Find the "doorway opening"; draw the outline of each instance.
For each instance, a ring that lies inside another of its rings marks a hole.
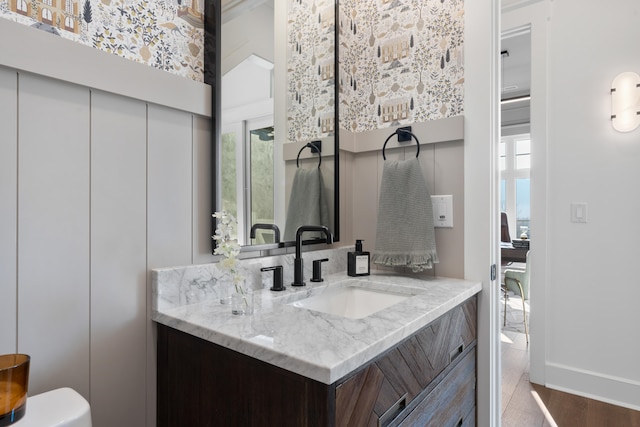
[[[522,384],[529,381],[529,344],[528,325],[530,317],[528,255],[535,233],[531,223],[531,182],[532,146],[536,143],[530,134],[531,118],[530,110],[531,96],[531,34],[530,27],[503,32],[501,36],[501,137],[499,143],[499,167],[500,179],[501,267],[500,284],[502,289],[500,306],[501,352],[502,420],[509,420],[509,406],[523,389]]]

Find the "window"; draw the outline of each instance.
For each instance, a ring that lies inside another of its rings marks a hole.
[[[47,8],[43,8],[42,11],[42,22],[50,25],[53,23],[52,18],[52,12],[48,9]]]
[[[531,140],[529,134],[506,136],[501,139],[499,146],[500,188],[500,209],[508,214],[509,222],[509,228],[512,239],[520,238],[523,232],[530,238],[530,178],[531,156]]]
[[[74,22],[72,17],[70,16],[66,16],[65,19],[65,29],[68,31],[73,32],[74,30]]]
[[[17,0],[16,5],[16,6],[18,13],[25,14],[25,16],[28,12],[28,5],[26,1],[24,0]]]
[[[237,235],[231,238],[238,238],[242,244],[247,244],[251,224],[260,223],[275,223],[274,208],[274,130],[272,117],[268,116],[225,125],[222,134],[220,152],[220,195],[222,208],[236,217],[238,221]],[[273,243],[273,235],[262,234],[256,243]]]

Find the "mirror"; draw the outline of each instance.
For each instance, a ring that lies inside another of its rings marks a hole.
[[[212,180],[214,210],[226,210],[235,215],[239,222],[238,239],[245,250],[287,246],[292,244],[297,226],[314,220],[328,226],[337,241],[339,237],[338,146],[337,88],[334,77],[337,66],[336,0],[290,1],[258,0],[223,0],[217,19],[219,33],[215,47],[218,58],[214,83],[215,102],[213,112],[214,140]],[[313,191],[300,191],[312,185]],[[205,30],[205,38],[214,36]],[[288,210],[290,204],[296,208]],[[326,211],[326,215],[315,214]]]

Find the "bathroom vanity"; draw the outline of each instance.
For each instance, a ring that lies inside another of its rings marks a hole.
[[[279,294],[266,290],[256,293],[256,313],[252,316],[232,316],[228,307],[213,301],[155,309],[153,318],[158,324],[158,426],[378,426],[475,425],[476,343],[476,295],[481,289],[480,283],[444,278],[422,279],[387,274],[355,279],[336,273],[320,285],[291,289]],[[368,291],[374,296],[364,304],[368,307],[376,306],[378,295],[400,298],[391,305],[372,312],[330,312],[337,306],[326,297],[340,287]],[[313,298],[319,299],[321,305],[305,306]]]

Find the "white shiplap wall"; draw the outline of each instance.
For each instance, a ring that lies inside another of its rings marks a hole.
[[[210,261],[210,196],[209,185],[210,157],[210,110],[201,101],[210,102],[210,88],[173,76],[158,78],[157,70],[107,55],[91,58],[90,75],[81,78],[63,67],[36,60],[37,55],[67,57],[82,53],[75,46],[52,36],[39,48],[43,32],[27,28],[18,29],[24,55],[5,49],[8,40],[3,36],[0,64],[0,123],[3,133],[0,143],[0,294],[1,304],[0,353],[23,352],[31,355],[30,395],[69,385],[83,395],[91,404],[94,426],[155,426],[155,343],[152,323],[148,320],[150,309],[148,274],[150,268]],[[17,36],[9,24],[0,21],[0,34]],[[127,95],[117,83],[130,88],[132,76],[138,80],[137,87]]]
[[[146,333],[146,224],[146,151],[146,115],[147,105],[143,102],[99,91],[92,91],[91,102],[91,284],[91,312],[91,404],[94,418],[105,424],[117,425],[120,421],[120,410],[130,415],[129,424],[144,426],[145,413],[137,408],[145,401],[145,360],[143,349]],[[114,393],[125,381],[127,385],[127,392]],[[131,358],[129,349],[133,349],[137,357]],[[110,408],[120,408],[117,412]]]
[[[11,142],[15,142],[17,138],[17,77],[15,73],[0,67],[0,128],[3,134],[0,143],[0,299],[3,303],[0,312],[0,322],[3,326],[0,330],[0,354],[13,353],[17,351],[16,331],[17,323],[17,281],[17,255],[16,251],[17,239],[17,192],[17,145]]]
[[[25,73],[19,76],[18,101],[18,185],[17,189],[18,209],[18,351],[31,355],[30,376],[30,392],[37,393],[55,388],[62,383],[89,397],[90,281],[90,151],[89,137],[90,91],[78,86]]]

